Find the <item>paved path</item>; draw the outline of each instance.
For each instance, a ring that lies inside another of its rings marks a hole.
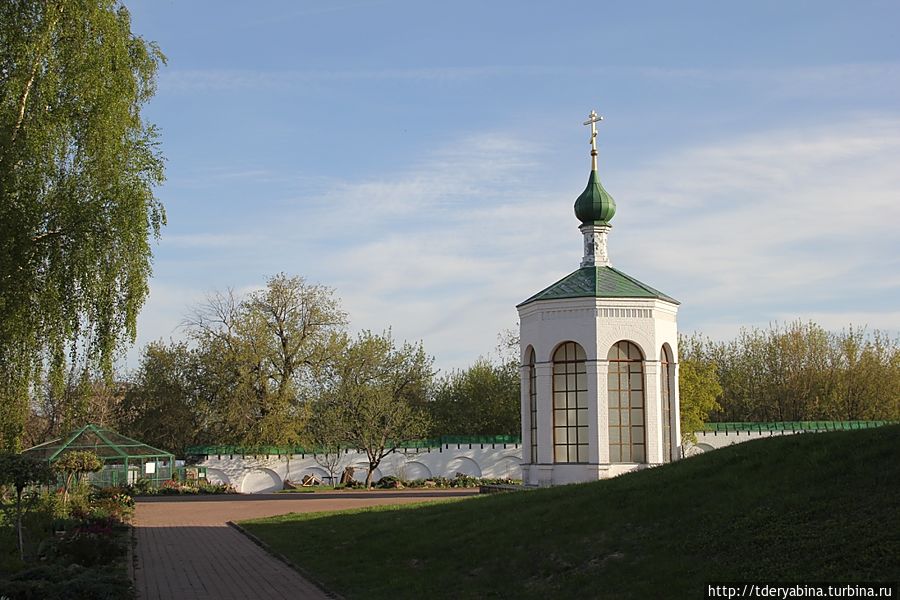
[[[137,536],[135,582],[139,600],[230,600],[321,599],[329,597],[289,567],[260,548],[225,522],[297,512],[314,512],[423,501],[429,499],[478,493],[472,490],[404,490],[380,492],[342,492],[334,493],[180,497],[157,497],[138,500],[134,522]]]

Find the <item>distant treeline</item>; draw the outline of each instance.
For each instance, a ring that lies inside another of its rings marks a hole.
[[[701,335],[682,336],[680,343],[680,360],[683,372],[686,363],[714,369],[722,391],[716,395],[719,407],[710,414],[709,421],[767,421],[900,419],[900,343],[885,332],[851,327],[839,332],[831,332],[814,323],[798,321],[782,325],[776,324],[766,329],[745,328],[731,341],[713,341]]]
[[[113,380],[80,364],[72,365],[57,379],[46,378],[30,388],[29,411],[20,446],[32,446],[92,422],[183,456],[186,447],[211,444],[301,446],[320,448],[353,447],[371,449],[374,457],[391,449],[387,441],[421,438],[443,434],[474,435],[518,434],[519,426],[518,353],[507,340],[504,357],[480,358],[469,368],[438,375],[422,344],[394,340],[389,329],[382,333],[363,332],[352,338],[347,332],[347,317],[332,289],[307,283],[303,278],[280,274],[270,278],[265,288],[242,296],[229,291],[213,293],[184,317],[185,341],[155,341],[144,346],[137,370]]]
[[[518,339],[508,331],[494,359],[481,358],[468,368],[438,375],[421,345],[394,343],[389,334],[367,334],[354,341],[344,333],[344,316],[330,289],[307,285],[302,279],[277,276],[261,291],[240,299],[227,294],[216,295],[186,319],[188,342],[154,342],[145,346],[138,370],[115,382],[72,368],[62,386],[51,381],[34,388],[23,446],[36,444],[91,421],[180,454],[187,446],[211,444],[266,445],[300,444],[321,447],[350,440],[345,425],[371,421],[364,432],[387,431],[389,436],[484,435],[516,435],[520,432]],[[682,429],[689,435],[708,421],[900,420],[900,343],[883,332],[853,328],[832,333],[813,323],[795,323],[743,330],[731,341],[714,341],[697,334],[680,337],[679,348]],[[399,421],[386,429],[385,415],[394,415]],[[357,398],[357,404],[348,407],[346,398]]]

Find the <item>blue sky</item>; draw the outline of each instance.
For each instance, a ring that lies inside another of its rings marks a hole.
[[[215,289],[254,290],[279,271],[332,287],[349,313],[353,330],[392,328],[398,338],[422,341],[440,369],[458,368],[494,351],[498,331],[517,326],[514,305],[578,267],[582,241],[571,206],[588,178],[589,129],[580,125],[592,108],[605,116],[599,134],[601,180],[619,205],[609,243],[613,265],[680,300],[679,329],[727,339],[743,327],[801,318],[836,330],[851,324],[900,332],[900,37],[900,4],[893,2],[488,2],[354,1],[265,3],[155,0],[129,3],[135,32],[158,43],[169,58],[145,117],[160,128],[168,179],[158,192],[170,221],[157,245],[150,297],[140,317],[138,342],[125,363],[135,367],[140,346],[151,340],[184,337],[178,325],[190,306]]]

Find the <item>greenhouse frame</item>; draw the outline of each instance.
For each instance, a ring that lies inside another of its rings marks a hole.
[[[83,479],[101,487],[116,486],[136,483],[140,479],[148,480],[152,486],[157,487],[164,481],[172,478],[175,467],[175,459],[172,453],[156,448],[120,434],[112,430],[91,423],[65,436],[41,444],[26,450],[22,453],[46,461],[51,465],[68,452],[77,451],[92,451],[103,461],[103,467],[99,472],[86,474]]]

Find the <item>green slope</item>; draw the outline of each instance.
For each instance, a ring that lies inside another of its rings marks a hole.
[[[870,430],[785,436],[744,443],[661,467],[600,482],[411,507],[394,507],[352,512],[291,515],[242,524],[334,591],[350,598],[702,598],[707,583],[718,581],[900,581],[900,425]]]

